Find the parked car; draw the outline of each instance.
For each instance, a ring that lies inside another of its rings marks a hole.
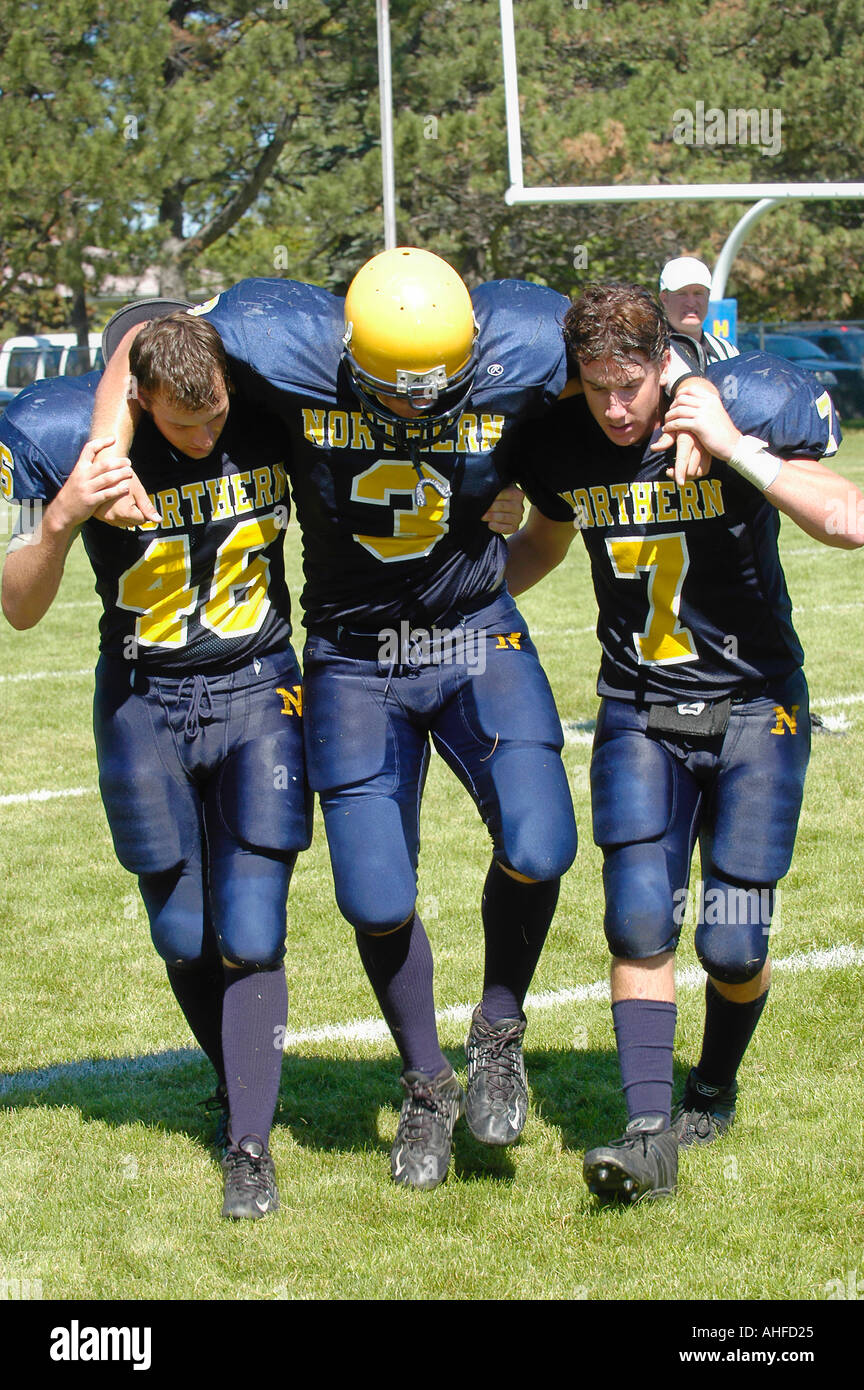
[[[89,347],[80,347],[74,333],[50,333],[35,335],[23,335],[7,339],[0,348],[0,390],[11,389],[17,392],[37,380],[62,375],[80,375],[103,365],[101,350],[101,334],[89,334]]]
[[[10,388],[0,388],[0,416],[4,412],[7,405],[17,395],[17,391]]]
[[[797,331],[799,335],[812,341],[831,357],[857,365],[864,376],[864,329],[848,326],[837,326],[829,328],[803,328]]]
[[[799,334],[775,332],[764,334],[760,345],[760,335],[757,330],[749,329],[738,334],[738,346],[741,351],[762,350],[794,362],[799,366],[811,372],[830,393],[839,414],[844,419],[864,417],[864,377],[861,372],[860,364],[831,356],[809,337]]]

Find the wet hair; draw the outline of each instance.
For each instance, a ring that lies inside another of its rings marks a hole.
[[[136,388],[158,396],[171,406],[194,414],[217,405],[223,385],[226,391],[232,390],[227,359],[221,337],[211,323],[199,317],[180,312],[151,321],[139,332],[130,347],[129,366]]]
[[[648,292],[637,285],[621,282],[589,284],[565,314],[563,329],[570,375],[577,376],[580,363],[604,359],[625,363],[638,353],[652,362],[659,362],[669,347],[670,325],[658,301]]]

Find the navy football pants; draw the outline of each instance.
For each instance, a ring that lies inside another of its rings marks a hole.
[[[444,648],[441,661],[409,667],[347,654],[358,647],[312,634],[304,651],[306,757],[310,786],[320,794],[340,911],[357,930],[378,933],[392,931],[412,915],[416,897],[420,804],[431,742],[472,796],[491,835],[494,855],[504,865],[533,880],[557,879],[571,864],[576,853],[576,830],[569,787],[561,756],[563,737],[552,694],[521,616],[508,594],[473,615],[461,649]]]
[[[693,847],[700,838],[702,887],[694,947],[707,973],[726,984],[743,983],[757,975],[766,961],[776,881],[789,871],[811,745],[807,684],[801,671],[757,699],[734,704],[725,737],[699,740],[647,731],[647,712],[619,699],[601,702],[591,767],[594,838],[604,853],[605,930],[611,954],[626,959],[642,959],[675,950],[684,916]]]
[[[176,678],[147,676],[123,660],[102,656],[97,667],[94,718],[101,791],[118,859],[126,869],[138,875],[156,949],[169,965],[194,967],[221,956],[235,966],[267,968],[277,965],[284,954],[287,891],[296,855],[311,839],[311,798],[304,778],[299,666],[290,647],[227,674]]]

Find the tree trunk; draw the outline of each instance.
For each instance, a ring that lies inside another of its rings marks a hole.
[[[82,284],[74,286],[74,294],[70,316],[71,327],[76,331],[78,346],[85,347],[89,346],[89,333],[90,329],[88,308],[85,289]]]

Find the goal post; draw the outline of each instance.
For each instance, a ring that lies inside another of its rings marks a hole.
[[[510,185],[504,197],[508,205],[565,202],[574,203],[713,200],[738,201],[813,199],[855,199],[864,197],[864,183],[743,183],[568,186],[524,186],[513,0],[499,0],[502,42],[507,140]]]

